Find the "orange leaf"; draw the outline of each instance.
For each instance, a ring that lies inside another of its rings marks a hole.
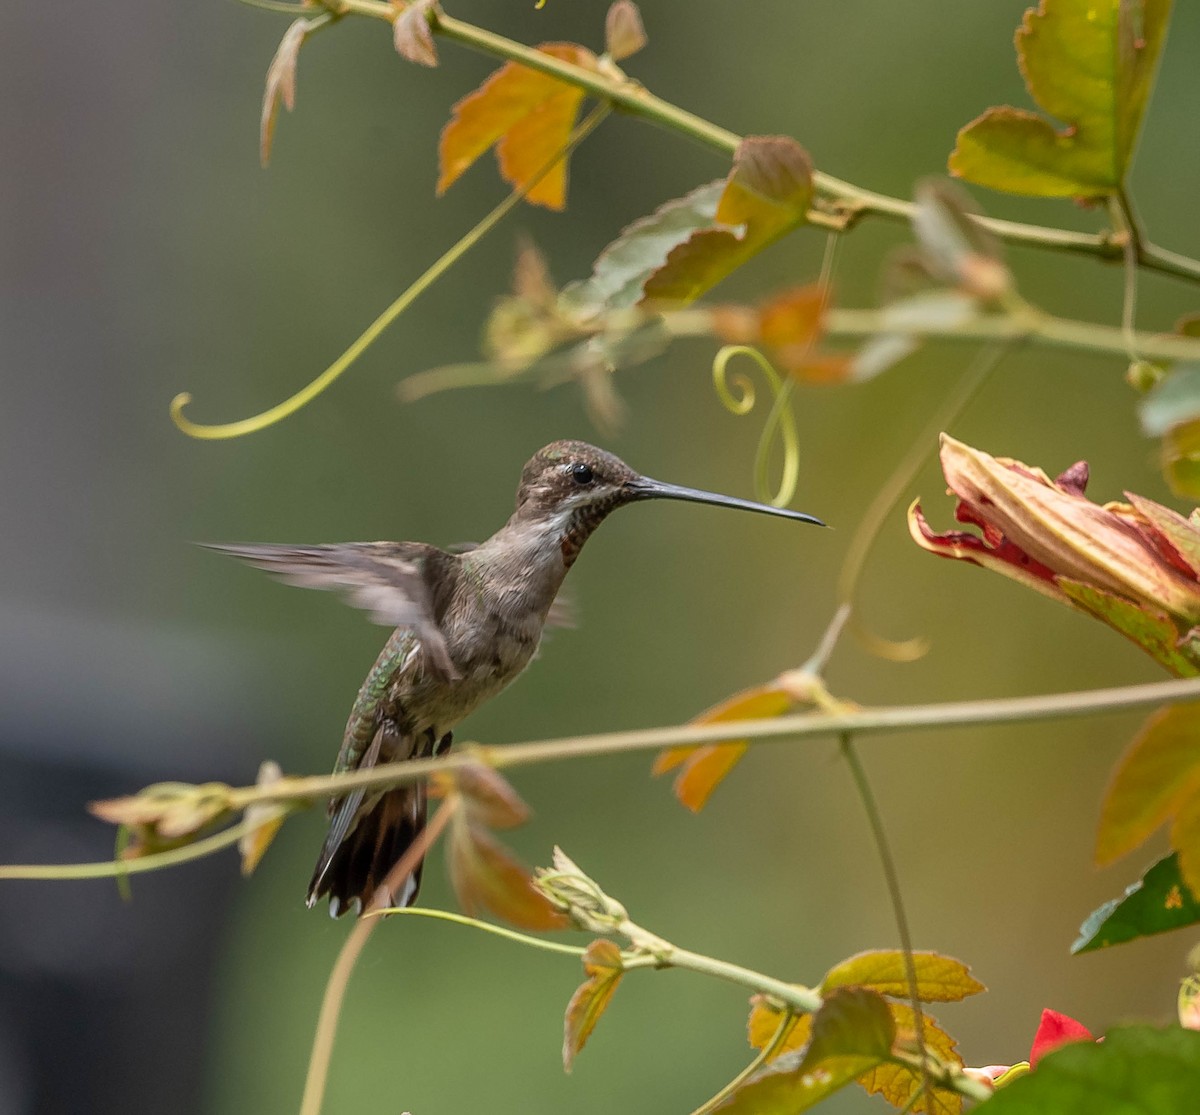
[[[440,174],[436,192],[442,194],[483,154],[495,144],[502,177],[516,187],[522,187],[541,170],[567,140],[585,95],[581,89],[511,61],[491,75],[479,88],[455,104],[451,120],[442,131],[439,148]],[[565,158],[528,193],[527,201],[560,210],[566,205],[567,167]],[[589,69],[596,69],[597,57],[584,47],[569,43],[549,43],[536,48],[547,55]]]
[[[667,749],[657,756],[651,772],[657,776],[682,765],[673,790],[679,801],[694,812],[701,809],[711,794],[742,756],[748,745],[745,741],[734,740],[730,742],[683,746]],[[701,724],[767,718],[783,715],[792,707],[793,697],[776,682],[743,691],[714,706],[694,719],[692,723]]]
[[[563,929],[568,923],[565,915],[553,907],[545,897],[533,887],[529,874],[487,830],[470,822],[461,811],[455,814],[449,842],[449,864],[452,884],[463,910],[473,917],[480,908],[485,908],[500,918],[520,927],[533,930]]]
[[[869,1094],[881,1094],[894,1107],[915,1112],[928,1112],[932,1115],[955,1115],[962,1110],[962,1096],[937,1089],[930,1095],[922,1095],[913,1102],[923,1085],[921,1073],[901,1064],[883,1063],[857,1079]],[[923,1012],[923,1033],[926,1049],[945,1063],[963,1066],[954,1039],[938,1026],[928,1013]],[[897,1029],[897,1044],[915,1047],[916,1035],[915,1019],[910,1005],[892,1002],[888,1004]]]
[[[907,998],[909,990],[903,951],[898,950],[869,950],[850,957],[832,967],[821,982],[822,992],[841,986],[858,986],[869,987],[882,994]],[[959,960],[928,951],[917,951],[912,956],[919,998],[923,1001],[958,1001],[987,989],[970,975],[968,966]]]
[[[563,1051],[564,1070],[570,1072],[575,1055],[583,1048],[610,1001],[623,973],[623,963],[618,945],[602,937],[591,942],[584,953],[583,964],[587,978],[573,994],[566,1010]]]
[[[759,332],[762,342],[773,348],[792,346],[812,347],[820,334],[828,292],[821,284],[815,283],[785,290],[763,305],[760,311]]]
[[[1178,814],[1188,799],[1200,792],[1200,704],[1174,705],[1151,716],[1119,762],[1103,803],[1095,856],[1100,867],[1106,865],[1140,845],[1163,823]]]
[[[761,1050],[769,1046],[779,1026],[782,1012],[767,1002],[764,997],[757,995],[751,998],[752,1007],[747,1026],[748,1043],[754,1048]],[[803,1048],[811,1036],[812,1015],[796,1015],[789,1023],[779,1047],[772,1055],[772,1059],[784,1053]]]

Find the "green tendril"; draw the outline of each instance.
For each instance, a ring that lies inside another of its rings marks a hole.
[[[794,385],[791,379],[784,381],[764,354],[754,347],[745,345],[725,345],[715,356],[712,369],[714,388],[723,406],[733,415],[744,416],[754,409],[757,399],[754,385],[748,376],[740,373],[730,376],[729,367],[735,357],[749,357],[760,370],[772,393],[773,402],[760,436],[755,458],[755,492],[760,500],[777,507],[788,506],[795,496],[799,475],[799,440],[790,401]],[[770,454],[777,437],[783,456],[781,475],[778,488],[772,494],[769,476]]]
[[[189,393],[179,393],[170,403],[170,416],[175,425],[188,436],[202,440],[219,440],[235,438],[268,428],[295,413],[321,394],[338,379],[411,304],[438,280],[525,198],[527,194],[586,138],[612,110],[606,102],[597,106],[573,131],[567,141],[537,173],[509,195],[432,265],[368,326],[366,330],[323,372],[303,388],[280,403],[254,416],[223,424],[202,424],[191,421],[183,412],[193,399]]]

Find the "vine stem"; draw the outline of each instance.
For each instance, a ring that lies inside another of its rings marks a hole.
[[[494,32],[454,18],[436,9],[429,14],[431,31],[479,52],[516,62],[585,90],[620,110],[698,142],[731,157],[743,137],[650,93],[645,87],[613,67],[595,71],[561,61]],[[1123,245],[1110,233],[1093,234],[984,217],[971,218],[1006,242],[1117,261],[1123,258]],[[872,191],[816,170],[812,178],[817,191],[842,209],[849,222],[873,216],[895,221],[910,222],[916,207],[909,201]],[[1142,268],[1200,284],[1200,261],[1145,243],[1137,255]],[[325,0],[325,7],[338,14],[353,14],[392,23],[398,8],[384,0]]]
[[[122,877],[174,866],[205,857],[224,848],[237,844],[242,837],[279,819],[277,813],[271,816],[242,821],[217,833],[183,846],[130,859],[77,864],[23,865],[0,865],[0,880],[72,880]]]
[[[880,862],[900,939],[910,1003],[913,1010],[918,1052],[920,1056],[921,1087],[924,1092],[930,1093],[930,1082],[926,1058],[925,1019],[919,995],[918,981],[913,955],[913,943],[898,875],[879,808],[850,733],[843,733],[839,739],[840,752],[849,770],[869,825]]]
[[[365,945],[380,922],[375,916],[359,918],[342,946],[325,988],[306,1077],[300,1115],[319,1115],[324,1095],[334,1040],[347,985]],[[451,819],[458,806],[458,798],[449,798],[442,803],[434,815],[388,874],[383,885],[387,887],[408,875],[426,854]]]
[[[185,434],[201,440],[219,440],[239,437],[269,427],[296,412],[322,393],[348,370],[381,334],[422,294],[431,287],[523,200],[528,193],[601,123],[611,110],[606,103],[597,106],[574,130],[562,148],[532,177],[512,192],[438,259],[378,316],[356,340],[323,372],[293,395],[265,411],[247,418],[223,424],[202,424],[193,422],[182,413],[193,397],[186,391],[175,396],[170,405],[170,415],[176,426]]]
[[[713,1096],[694,1111],[691,1115],[710,1115],[728,1098],[735,1092],[759,1069],[769,1061],[782,1044],[793,1019],[793,1013],[786,1009],[781,1015],[779,1024],[771,1038],[748,1065]]]
[[[486,747],[473,744],[438,759],[409,760],[345,774],[291,778],[267,785],[230,789],[228,796],[229,809],[239,810],[260,801],[291,801],[340,795],[357,788],[394,786],[425,779],[436,771],[459,769],[479,761],[498,769],[551,761],[656,750],[662,748],[741,740],[764,742],[852,733],[857,736],[929,729],[1049,720],[1100,715],[1177,702],[1200,701],[1200,678],[1187,678],[1128,686],[1023,697],[918,705],[844,709],[836,712],[806,712],[765,720],[748,720],[715,724],[697,724],[570,737]]]

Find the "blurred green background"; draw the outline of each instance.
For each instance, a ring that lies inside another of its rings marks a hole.
[[[482,320],[509,282],[517,233],[532,234],[560,282],[579,277],[624,223],[727,169],[711,152],[630,119],[614,118],[574,158],[568,212],[520,211],[411,311],[320,402],[278,427],[243,440],[209,444],[184,439],[166,419],[169,398],[189,389],[195,421],[234,420],[273,404],[315,375],[412,279],[502,195],[490,159],[435,201],[436,138],[452,104],[495,66],[447,42],[436,72],[400,62],[384,25],[348,19],[303,48],[295,114],[280,116],[270,171],[258,168],[257,131],[263,73],[288,19],[217,0],[180,5],[131,0],[112,5],[14,5],[0,40],[0,283],[4,663],[22,662],[29,632],[57,631],[77,665],[20,673],[20,695],[51,711],[131,647],[120,703],[143,727],[150,757],[108,786],[114,794],[159,777],[248,780],[266,756],[297,773],[327,770],[355,690],[386,636],[332,597],[292,591],[188,544],[195,539],[297,542],[407,537],[447,544],[490,534],[508,515],[520,466],[536,447],[561,436],[596,440],[658,478],[748,496],[760,420],[726,414],[710,387],[711,344],[690,343],[618,379],[630,416],[618,437],[597,434],[573,388],[468,390],[399,407],[392,389],[405,374],[475,357]],[[582,625],[553,635],[530,673],[461,728],[457,738],[502,742],[679,722],[734,691],[803,661],[829,619],[838,564],[869,499],[971,357],[964,347],[931,348],[870,385],[798,392],[804,475],[796,504],[835,525],[833,533],[673,504],[619,513],[592,540],[571,579]],[[1107,773],[1140,719],[1133,716],[866,740],[861,749],[887,820],[918,944],[967,959],[991,993],[935,1012],[974,1065],[1022,1059],[1045,1005],[1101,1030],[1121,1020],[1169,1018],[1190,937],[1175,935],[1075,960],[1066,954],[1081,918],[1138,876],[1158,847],[1102,873],[1091,867],[1092,834]],[[562,1010],[581,973],[576,964],[453,927],[398,918],[378,931],[353,978],[335,1051],[326,1111],[690,1111],[746,1062],[744,992],[682,973],[629,977],[570,1078],[559,1067]],[[898,942],[864,817],[831,741],[755,749],[699,817],[678,807],[643,755],[519,770],[513,780],[536,814],[512,839],[528,862],[545,863],[557,842],[652,930],[689,947],[799,981],[814,981],[838,957]],[[650,46],[627,67],[658,93],[738,132],[794,134],[828,172],[898,196],[944,166],[956,129],[994,102],[1027,105],[1010,42],[1025,3],[643,2]],[[157,1109],[273,1113],[297,1108],[322,986],[347,927],[303,908],[303,888],[324,828],[317,811],[290,822],[252,880],[234,885],[235,858],[178,873],[224,889],[202,956],[185,948],[160,973],[157,1005],[123,1022],[132,1058],[153,1037],[188,1051],[201,1075]],[[1105,628],[981,571],[933,560],[913,547],[897,511],[874,552],[863,585],[864,617],[888,636],[928,635],[932,651],[911,666],[877,661],[846,639],[828,670],[834,692],[865,703],[918,702],[1045,692],[1157,679],[1157,667]],[[954,431],[973,445],[1056,471],[1087,457],[1095,499],[1132,489],[1170,504],[1117,361],[1030,350],[1008,359]],[[1193,208],[1200,156],[1193,129],[1200,11],[1178,6],[1132,181],[1153,239],[1184,253],[1200,253]],[[1058,313],[1118,321],[1120,269],[1021,250],[1010,255],[1025,295]],[[603,3],[466,0],[450,12],[523,41],[602,41]],[[22,910],[50,903],[79,925],[78,962],[167,902],[148,879],[111,930],[87,932],[89,903],[115,902],[107,885],[25,887]],[[790,237],[719,289],[747,300],[817,274],[824,239],[814,231]],[[844,242],[835,287],[843,305],[871,304],[881,258],[907,231],[867,222]],[[1143,276],[1138,323],[1162,330],[1197,303],[1186,285]],[[979,195],[992,214],[1094,230],[1098,217],[1066,205]],[[917,493],[936,527],[951,519],[932,447]],[[112,834],[92,822],[71,858],[104,858]],[[426,876],[425,903],[452,905],[439,852]],[[32,984],[7,983],[9,1028],[19,1030]],[[50,767],[46,797],[82,809]],[[104,1092],[82,1096],[87,1110],[129,1110]],[[829,1111],[876,1109],[861,1093],[845,1093]],[[176,1024],[183,994],[201,1022]],[[123,735],[104,743],[120,770]],[[10,731],[10,758],[32,743]]]

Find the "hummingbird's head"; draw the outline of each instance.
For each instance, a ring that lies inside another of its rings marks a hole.
[[[742,509],[822,525],[821,520],[804,513],[666,483],[640,475],[615,456],[581,441],[557,441],[541,449],[525,466],[517,495],[517,518],[553,523],[563,539],[563,552],[569,564],[590,533],[612,510],[629,503],[651,499],[672,499]]]
[[[569,517],[585,511],[603,514],[637,497],[631,494],[630,484],[639,479],[638,475],[614,455],[583,442],[565,440],[554,442],[538,451],[525,465],[517,495],[517,510],[524,517]]]

